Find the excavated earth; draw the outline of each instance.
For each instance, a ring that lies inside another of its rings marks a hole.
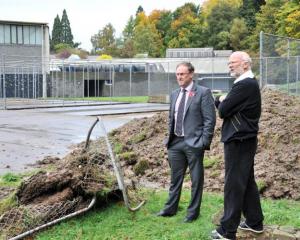
[[[117,190],[117,183],[104,140],[91,141],[89,148],[84,150],[84,143],[77,145],[75,149],[64,158],[48,157],[37,163],[42,170],[25,180],[17,190],[15,195],[18,200],[18,205],[6,211],[0,218],[0,232],[5,232],[7,236],[12,236],[30,228],[27,225],[21,229],[14,229],[15,223],[20,223],[26,221],[25,213],[32,210],[39,221],[31,219],[36,221],[31,227],[54,219],[69,212],[73,212],[87,206],[93,194],[100,192],[102,196],[106,194]],[[300,98],[275,91],[266,89],[262,93],[262,114],[260,122],[259,141],[255,162],[255,174],[260,191],[263,196],[276,199],[281,198],[300,200]],[[163,143],[168,134],[167,130],[168,122],[168,113],[164,112],[149,118],[135,119],[110,133],[110,137],[115,154],[119,160],[127,183],[137,183],[149,187],[168,187],[170,170],[167,157],[167,151]],[[223,145],[220,141],[220,133],[222,120],[218,118],[210,151],[206,151],[204,160],[205,174],[205,191],[212,192],[222,192],[224,183],[224,172]],[[0,200],[9,194],[15,189],[7,188],[1,188]],[[63,206],[60,211],[53,212],[51,206]],[[186,177],[185,185],[190,186],[189,177]],[[7,224],[11,219],[11,225]]]
[[[262,114],[260,122],[260,128],[258,137],[259,143],[255,160],[255,170],[257,183],[261,193],[263,196],[276,199],[281,198],[287,198],[296,200],[300,200],[300,97],[290,96],[273,90],[265,89],[262,93]],[[169,182],[169,168],[166,149],[162,141],[167,137],[168,113],[160,113],[152,117],[134,120],[115,130],[111,134],[113,141],[126,176],[131,179],[135,179],[139,182],[165,187],[167,187]],[[215,133],[211,147],[211,150],[206,152],[204,161],[205,171],[205,191],[216,192],[222,192],[224,181],[224,172],[223,145],[220,141],[220,133],[222,122],[221,118],[217,118]],[[186,185],[189,185],[188,177],[186,183]]]

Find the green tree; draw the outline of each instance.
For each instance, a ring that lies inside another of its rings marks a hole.
[[[61,42],[64,43],[68,44],[73,47],[74,46],[73,37],[69,20],[67,14],[66,10],[64,8],[63,13],[61,20],[62,36]]]
[[[141,24],[137,25],[134,32],[134,36],[133,40],[135,52],[138,53],[148,53],[149,56],[153,57],[157,57],[161,56],[162,41],[158,32],[154,25],[148,22],[144,23],[146,24]]]
[[[136,12],[136,16],[137,16],[142,12],[144,12],[144,10],[142,6],[140,5],[137,10]]]
[[[276,17],[280,8],[286,1],[287,0],[267,0],[265,5],[261,6],[261,10],[256,15],[256,26],[253,32],[248,38],[247,40],[250,44],[250,50],[254,52],[258,52],[259,48],[259,35],[261,31],[266,32],[264,33],[276,34],[277,32]],[[270,43],[268,47],[274,47],[274,44]],[[269,50],[271,51],[269,52],[273,51],[275,50]]]
[[[246,24],[244,18],[236,18],[235,20],[234,18],[230,31],[230,36],[229,34],[230,40],[230,45],[233,50],[244,50],[248,49],[248,44],[247,46],[246,38],[248,34],[248,29]]]
[[[240,17],[244,18],[246,23],[247,27],[250,31],[254,29],[256,25],[256,17],[255,19],[256,13],[258,13],[261,7],[261,6],[265,4],[265,1],[257,0],[243,0],[243,4],[241,6],[239,11],[240,13]]]
[[[123,31],[123,34],[124,40],[131,39],[132,39],[134,32],[135,24],[135,20],[132,15],[131,17],[130,15],[130,17]]]
[[[288,1],[284,4],[282,5],[277,14],[277,20],[276,18],[277,28],[277,33],[281,35],[296,38],[300,38],[300,7],[299,0],[297,1],[293,0],[295,1]]]
[[[100,54],[105,54],[115,56],[117,55],[117,49],[115,37],[115,30],[112,25],[111,23],[108,23],[103,29],[99,30],[99,32],[91,37],[91,41],[94,49]]]
[[[54,20],[54,22],[52,30],[52,35],[51,33],[52,39],[51,37],[50,47],[51,51],[55,50],[55,45],[56,45],[62,42],[62,38],[61,40],[62,34],[62,28],[60,19],[58,14]]]
[[[218,4],[213,7],[209,15],[208,15],[206,20],[207,26],[205,33],[206,37],[208,40],[208,45],[218,49],[221,47],[218,43],[220,40],[220,35],[218,36],[219,33],[224,32],[229,32],[234,18],[238,17],[238,8],[235,6],[230,4],[230,3],[223,1],[218,3]],[[224,46],[229,46],[229,42],[227,43],[222,43],[222,50]],[[226,39],[229,41],[229,38]]]
[[[168,31],[166,37],[169,41],[168,43],[168,47],[176,48],[181,47],[187,47],[185,48],[194,47],[200,47],[204,44],[203,41],[203,27],[202,20],[199,16],[199,9],[194,3],[188,3],[176,9],[173,14],[173,20],[171,23],[171,27]]]

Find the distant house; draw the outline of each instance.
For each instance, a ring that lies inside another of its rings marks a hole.
[[[1,82],[1,88],[6,88],[6,97],[19,97],[20,93],[16,91],[19,89],[24,91],[25,86],[27,87],[26,96],[22,92],[22,97],[27,97],[46,96],[46,74],[49,70],[49,28],[47,23],[28,22],[0,20],[0,74],[2,75]],[[13,80],[21,85],[22,83],[22,87],[13,89],[9,89],[9,82]],[[34,90],[34,93],[31,89],[40,89],[38,93]],[[38,88],[34,84],[37,84]]]

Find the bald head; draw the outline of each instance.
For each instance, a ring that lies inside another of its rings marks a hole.
[[[237,78],[244,73],[249,70],[251,70],[251,63],[252,61],[250,57],[246,52],[240,51],[235,51],[237,52],[233,52],[229,58],[229,62],[228,64],[231,76]]]

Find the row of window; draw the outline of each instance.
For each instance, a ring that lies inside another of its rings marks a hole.
[[[37,45],[41,45],[42,43],[42,28],[39,26],[28,26],[18,25],[0,24],[0,44],[20,44]]]

